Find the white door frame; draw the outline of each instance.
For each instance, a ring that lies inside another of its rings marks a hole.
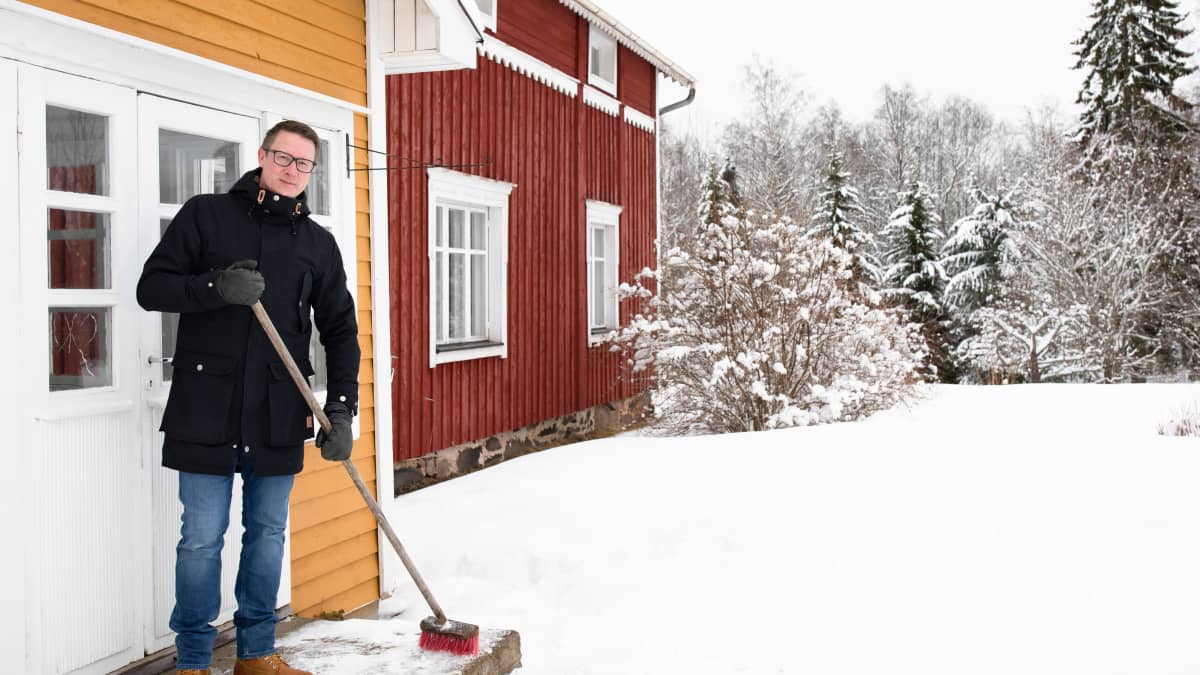
[[[15,387],[10,383],[31,381],[26,359],[12,358],[10,362],[14,368],[9,386],[0,387],[0,409],[6,411],[6,427],[16,432],[15,442],[9,445],[5,458],[9,471],[0,472],[0,513],[9,514],[0,520],[0,541],[19,542],[29,541],[26,489],[29,462],[25,453],[19,449],[29,447],[28,425],[24,416],[18,412],[19,399]],[[0,57],[0,126],[0,222],[18,223],[17,108],[17,68],[15,62]],[[0,654],[7,654],[10,663],[23,666],[25,662],[25,556],[4,556],[0,561],[0,594],[14,604],[0,621]],[[0,288],[20,289],[18,246],[0,246]],[[9,305],[15,312],[2,340],[7,355],[18,355],[26,337],[20,302]]]

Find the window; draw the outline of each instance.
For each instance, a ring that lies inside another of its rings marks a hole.
[[[607,334],[618,327],[618,301],[616,292],[619,275],[619,219],[622,207],[597,201],[587,200],[586,259],[588,326],[588,340],[590,345],[599,343]]]
[[[514,185],[440,168],[429,168],[429,186],[430,365],[487,357],[506,357],[508,201]]]
[[[612,38],[592,25],[589,32],[589,62],[588,83],[614,96],[617,96],[617,42]]]
[[[474,0],[481,14],[484,21],[483,27],[496,31],[496,5],[499,0]]]

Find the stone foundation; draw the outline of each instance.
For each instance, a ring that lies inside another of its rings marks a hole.
[[[395,495],[399,495],[492,465],[567,442],[582,440],[593,433],[613,433],[638,424],[652,411],[648,395],[642,394],[631,398],[604,404],[525,427],[441,450],[396,464],[394,471]]]

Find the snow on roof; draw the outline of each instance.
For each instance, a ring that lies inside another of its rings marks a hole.
[[[696,82],[695,78],[651,46],[625,26],[589,0],[558,0],[562,4],[578,14],[631,50],[654,65],[661,72],[680,84],[691,87],[695,86]]]

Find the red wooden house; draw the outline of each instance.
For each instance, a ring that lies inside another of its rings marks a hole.
[[[692,77],[587,0],[467,0],[416,7],[413,16],[396,0],[396,58],[388,62],[386,75],[389,242],[393,445],[398,487],[430,477],[444,477],[519,454],[533,443],[588,429],[637,405],[642,389],[620,376],[618,357],[599,341],[627,317],[616,301],[615,288],[644,268],[656,268],[658,116],[682,103],[657,109],[659,78],[668,78],[695,91]],[[468,59],[446,60],[453,21],[474,44]],[[444,70],[408,73],[430,63],[414,57],[423,42],[444,61]]]

